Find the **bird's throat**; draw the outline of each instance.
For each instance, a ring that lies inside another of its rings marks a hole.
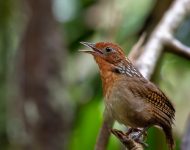
[[[110,93],[113,87],[114,83],[117,79],[118,78],[114,72],[110,71],[104,71],[100,70],[101,80],[102,80],[103,92],[104,96],[107,97],[106,95],[111,95],[107,93]]]
[[[95,59],[99,67],[101,79],[102,81],[103,90],[104,98],[105,96],[107,100],[107,95],[111,95],[108,93],[111,92],[112,89],[115,81],[121,77],[117,75],[119,74],[114,71],[115,66],[109,63],[103,59],[102,59],[99,57],[95,57]]]
[[[105,63],[104,65],[100,65],[98,64],[99,66],[100,74],[102,82],[103,92],[105,98],[108,99],[107,95],[111,95],[108,93],[110,93],[113,87],[114,83],[120,76],[118,76],[118,74],[113,71],[113,66],[109,65],[111,64]]]

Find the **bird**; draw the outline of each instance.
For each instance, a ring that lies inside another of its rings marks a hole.
[[[94,58],[99,68],[100,75],[102,82],[103,93],[106,112],[115,120],[120,123],[133,129],[142,128],[142,131],[133,139],[138,140],[140,136],[152,126],[157,126],[161,128],[165,135],[168,146],[170,150],[174,150],[175,144],[172,133],[172,127],[175,117],[175,109],[173,105],[165,94],[153,83],[144,77],[136,67],[132,63],[125,54],[123,49],[119,45],[109,42],[99,42],[95,43],[85,42],[79,42],[91,50],[79,50],[92,55]]]

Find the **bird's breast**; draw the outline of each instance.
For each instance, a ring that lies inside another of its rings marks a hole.
[[[137,97],[135,97],[131,91],[125,86],[114,84],[113,85],[112,89],[109,89],[109,96],[106,96],[105,102],[106,108],[106,109],[111,116],[116,120],[121,123],[127,126],[136,127],[143,127],[145,122],[146,121],[150,119],[149,116],[148,107],[149,107],[141,98]]]

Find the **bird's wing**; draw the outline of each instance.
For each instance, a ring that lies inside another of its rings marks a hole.
[[[159,88],[149,81],[145,79],[136,79],[129,81],[128,84],[129,88],[134,95],[138,97],[140,96],[144,100],[149,103],[152,107],[151,108],[151,112],[157,119],[170,125],[173,123],[174,116],[175,114],[175,110],[173,106],[169,100],[166,96]]]
[[[152,112],[155,117],[163,121],[169,125],[171,125],[173,122],[174,117],[175,113],[175,110],[173,106],[166,96],[165,95],[165,94],[158,89],[156,90],[149,89],[149,91],[147,95],[146,94],[146,98],[147,102],[148,102],[154,106],[152,109]],[[158,90],[160,91],[157,91]]]

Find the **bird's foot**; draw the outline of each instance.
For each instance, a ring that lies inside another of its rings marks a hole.
[[[142,144],[143,146],[148,147],[148,144],[144,142],[144,141],[147,136],[147,131],[146,133],[147,128],[142,129],[136,128],[135,129],[134,127],[133,132],[131,132],[129,136],[135,141],[138,143]]]
[[[129,136],[134,139],[135,138],[140,138],[142,135],[144,140],[147,136],[147,134],[146,130],[139,128],[129,128],[127,132],[125,133],[128,137]],[[134,133],[136,134],[133,134]]]
[[[134,132],[141,132],[143,130],[139,128],[131,128],[133,127],[129,128],[125,134],[128,135],[129,135]]]
[[[128,131],[128,132],[125,133],[119,130],[115,129],[111,129],[111,133],[115,135],[124,145],[129,144],[132,140],[140,144],[145,147],[148,147],[148,144],[143,141],[144,137],[143,139],[143,135],[142,137],[141,134],[139,138],[139,132],[143,130],[132,128],[131,127]],[[137,132],[134,132],[135,131]]]
[[[142,145],[147,148],[148,146],[148,144],[141,139],[139,138],[134,137],[136,138],[133,138],[134,141]]]

